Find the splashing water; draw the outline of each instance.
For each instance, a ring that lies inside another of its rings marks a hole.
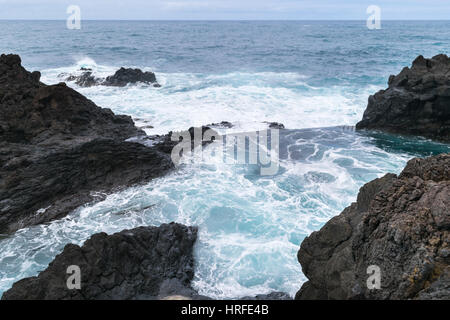
[[[387,76],[398,72],[420,54],[428,57],[448,50],[449,22],[385,22],[380,32],[371,32],[360,22],[114,22],[86,21],[75,34],[66,29],[64,23],[47,21],[37,22],[1,21],[0,52],[18,52],[28,70],[42,70],[41,81],[50,85],[64,80],[60,73],[79,73],[81,68],[90,68],[97,77],[112,75],[119,67],[138,67],[146,71],[154,71],[161,88],[139,85],[120,88],[98,86],[83,88],[68,84],[100,106],[111,108],[115,113],[128,114],[149,134],[164,134],[171,130],[184,130],[190,127],[225,121],[234,123],[232,131],[243,132],[267,128],[265,121],[283,123],[289,130],[280,131],[280,170],[276,176],[260,176],[258,166],[226,164],[214,157],[199,163],[188,164],[162,178],[108,196],[101,202],[81,207],[62,219],[46,224],[23,229],[0,239],[0,294],[21,278],[37,275],[69,243],[81,244],[93,234],[100,232],[112,233],[142,225],[157,225],[171,221],[199,226],[199,237],[195,247],[196,266],[194,284],[201,294],[215,298],[234,298],[283,290],[293,296],[305,280],[295,256],[301,241],[355,200],[359,188],[365,183],[388,172],[399,173],[410,157],[449,152],[449,146],[418,139],[408,139],[379,134],[357,133],[332,126],[355,124],[361,118],[369,95],[386,86]]]
[[[284,291],[294,295],[304,280],[300,266],[296,260],[296,253],[302,240],[354,200],[358,189],[362,184],[387,172],[399,172],[412,154],[401,146],[409,144],[410,148],[428,154],[450,151],[448,146],[421,140],[399,140],[390,136],[372,137],[336,128],[320,129],[288,130],[280,132],[280,169],[276,176],[260,176],[257,166],[225,164],[219,157],[206,157],[202,163],[189,163],[170,174],[141,186],[130,188],[122,192],[109,195],[105,200],[95,204],[81,207],[65,218],[46,224],[23,229],[1,241],[0,260],[0,292],[10,287],[13,282],[24,277],[31,276],[42,270],[67,243],[81,244],[94,233],[103,232],[112,233],[142,225],[157,225],[173,221],[188,225],[199,225],[199,237],[195,248],[196,268],[194,286],[201,294],[215,298],[233,298],[276,291]],[[391,147],[390,153],[377,146],[389,143]]]

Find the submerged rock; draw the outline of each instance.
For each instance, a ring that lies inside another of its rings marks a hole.
[[[170,152],[175,143],[167,139],[162,139],[151,147],[125,140],[132,137],[146,135],[143,131],[135,127],[130,116],[116,115],[109,109],[100,108],[82,95],[62,83],[55,85],[45,85],[39,81],[40,72],[31,73],[22,68],[20,57],[16,55],[1,55],[0,60],[0,233],[9,233],[26,226],[46,222],[64,215],[79,206],[95,199],[91,191],[100,191],[107,192],[147,180],[164,174],[174,166],[170,158]]]
[[[194,299],[202,298],[191,287],[194,271],[193,247],[197,237],[197,228],[173,223],[162,225],[158,227],[141,227],[130,230],[126,230],[110,235],[103,233],[95,234],[80,247],[72,244],[66,245],[62,253],[57,256],[50,264],[47,269],[43,271],[36,277],[26,278],[15,283],[12,288],[3,294],[2,300],[29,299],[86,299],[90,300],[99,299],[163,299],[167,297],[176,295]],[[70,275],[66,272],[69,266],[76,266],[80,267],[81,283],[80,289],[68,289],[67,284]]]
[[[357,129],[374,129],[398,134],[417,135],[446,142],[450,142],[450,58],[442,54],[429,59],[419,56],[413,63],[411,68],[406,67],[396,76],[389,76],[389,87],[369,97],[368,106],[364,113],[363,118],[356,126]]]
[[[373,180],[362,187],[357,198],[357,202],[346,208],[340,215],[333,218],[318,231],[313,233],[304,240],[298,253],[298,258],[303,270],[309,281],[305,283],[297,294],[295,299],[450,299],[450,153],[423,159],[411,159],[399,176],[388,174],[381,178]],[[369,289],[367,283],[372,273],[368,266],[377,266],[380,272],[380,289]]]

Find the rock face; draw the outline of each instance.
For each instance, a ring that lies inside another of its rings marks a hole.
[[[155,74],[152,72],[144,72],[140,69],[124,68],[122,67],[111,76],[105,78],[101,78],[95,77],[90,69],[82,69],[79,71],[84,71],[79,75],[72,75],[62,74],[58,77],[64,77],[66,81],[75,82],[78,86],[85,87],[89,87],[99,85],[110,86],[123,87],[129,84],[135,84],[139,82],[147,84],[151,84],[155,87],[161,87],[157,82]]]
[[[36,277],[26,278],[15,283],[12,288],[3,294],[2,299],[6,300],[23,299],[130,299],[162,299],[168,296],[179,295],[191,298],[200,298],[190,286],[194,273],[193,246],[197,237],[197,228],[172,223],[154,227],[141,227],[131,230],[127,230],[111,235],[103,233],[95,234],[80,247],[72,244],[66,245],[63,252],[57,256],[47,269],[42,272]],[[67,268],[73,265],[80,267],[81,283],[81,289],[68,289],[67,284],[69,276]]]
[[[127,186],[162,175],[173,167],[170,157],[170,152],[174,144],[167,138],[161,138],[151,148],[125,139],[146,134],[135,127],[131,117],[114,115],[111,110],[101,108],[63,83],[49,86],[39,82],[40,72],[31,73],[22,68],[20,57],[16,55],[1,55],[0,60],[0,233],[8,233],[29,225],[46,222],[64,215],[79,206],[94,199],[90,191],[111,191],[119,187]]]
[[[375,129],[398,134],[417,135],[446,142],[450,142],[450,58],[442,54],[429,59],[419,56],[413,63],[411,68],[406,67],[396,76],[389,76],[389,87],[369,97],[368,105],[362,120],[356,125],[356,129]]]
[[[78,86],[83,87],[89,87],[97,85],[101,83],[101,80],[93,76],[92,72],[90,71],[85,71],[87,72],[83,72],[80,76],[71,75],[65,79],[67,80],[65,81],[74,81]]]
[[[296,295],[296,299],[450,299],[450,153],[424,159],[412,159],[399,176],[388,174],[382,178],[370,182],[361,188],[357,201],[331,220],[319,231],[313,233],[304,240],[298,253],[298,258],[304,273],[309,279]],[[372,265],[378,266],[380,270],[381,289],[368,289],[367,282],[369,278],[368,269]]]

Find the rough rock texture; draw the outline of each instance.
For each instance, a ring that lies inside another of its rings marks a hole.
[[[104,233],[95,234],[80,247],[72,244],[66,245],[62,253],[57,256],[46,270],[42,271],[37,277],[26,278],[15,283],[12,288],[3,294],[2,299],[7,300],[24,299],[160,299],[174,294],[195,298],[200,298],[190,286],[194,273],[193,246],[197,237],[197,228],[173,223],[154,227],[140,227],[135,229],[122,231],[111,236]],[[67,268],[72,265],[80,266],[81,276],[81,289],[68,290],[67,285],[68,276]]]
[[[417,135],[446,142],[450,141],[450,58],[442,54],[429,59],[419,56],[413,63],[411,68],[406,67],[396,76],[391,75],[389,79],[389,87],[369,97],[368,106],[364,113],[363,118],[356,126],[357,129],[374,129],[394,133],[412,135]]]
[[[151,83],[156,83],[156,78],[154,72],[143,72],[139,69],[124,68],[122,67],[112,76],[107,77],[103,83],[103,85],[112,86],[121,86],[119,87],[125,86],[128,84],[133,84],[139,82],[150,84]]]
[[[450,153],[424,159],[411,159],[399,176],[388,174],[382,178],[370,182],[361,188],[357,201],[331,220],[319,231],[313,233],[304,240],[298,253],[298,259],[308,280],[296,295],[296,299],[450,299]],[[367,283],[368,277],[367,268],[372,265],[380,266],[381,273],[381,289],[368,290]]]
[[[72,74],[68,76],[65,73],[58,75],[66,80],[65,81],[75,82],[78,86],[85,87],[89,87],[98,85],[111,86],[123,87],[129,84],[135,84],[139,82],[147,84],[151,84],[155,87],[161,87],[157,82],[155,74],[152,72],[144,72],[139,69],[125,68],[123,67],[116,71],[114,75],[103,78],[99,78],[94,76],[91,69],[85,69],[83,68],[79,70],[84,72],[80,74]]]
[[[148,147],[138,143],[124,141],[130,137],[146,135],[135,127],[131,117],[114,115],[111,110],[101,108],[63,83],[49,86],[39,82],[40,72],[31,73],[22,68],[20,57],[16,55],[0,55],[0,233],[9,233],[22,227],[48,221],[63,216],[78,206],[94,199],[91,191],[111,191],[116,188],[126,186],[162,175],[174,166],[169,156],[174,143],[167,138],[159,138],[160,142]]]
[[[284,124],[276,122],[266,122],[264,123],[268,124],[270,129],[285,129],[285,128]]]

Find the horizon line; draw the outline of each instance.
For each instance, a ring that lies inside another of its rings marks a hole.
[[[208,22],[223,21],[256,21],[254,22],[263,21],[273,21],[277,22],[286,21],[340,21],[344,22],[347,21],[366,21],[366,19],[81,19],[81,21],[153,21],[157,22],[162,21],[186,22],[193,21],[191,22],[200,21]],[[24,18],[8,19],[4,19],[0,18],[0,21],[65,21],[68,19],[28,19]],[[382,21],[408,21],[412,22],[417,21],[424,21],[422,22],[431,21],[450,21],[450,19],[382,19]]]

